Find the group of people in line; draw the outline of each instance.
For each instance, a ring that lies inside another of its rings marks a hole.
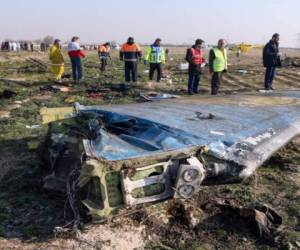
[[[32,51],[34,50],[34,46],[33,43],[22,42],[10,41],[6,41],[1,43],[1,51],[10,51],[14,52],[23,51]]]
[[[39,51],[44,52],[48,51],[48,50],[50,46],[49,44],[44,42],[40,43],[27,42],[11,41],[6,41],[1,43],[1,51],[9,51],[13,52],[28,51],[34,52],[35,51]]]
[[[189,95],[197,94],[199,90],[199,85],[204,66],[208,64],[211,77],[211,95],[217,95],[223,76],[223,74],[227,72],[228,66],[226,43],[225,39],[220,39],[216,48],[210,49],[208,63],[204,57],[203,48],[205,42],[201,39],[197,39],[192,47],[187,50],[185,58],[189,65],[188,70],[188,91]],[[138,62],[144,60],[144,64],[149,66],[149,79],[153,80],[156,71],[156,81],[159,82],[162,77],[162,68],[166,61],[166,51],[161,45],[161,39],[157,38],[152,45],[147,48],[143,57],[142,51],[139,45],[135,42],[133,37],[129,37],[126,42],[120,47],[119,59],[124,62],[124,73],[126,82],[137,82],[137,74]],[[263,50],[263,63],[266,68],[265,81],[265,90],[269,91],[274,90],[273,83],[276,67],[280,66],[279,39],[279,34],[275,33],[272,38],[265,46]],[[73,37],[71,41],[68,45],[68,53],[72,67],[72,77],[75,82],[79,82],[83,77],[82,64],[81,59],[86,56],[85,52],[79,42],[79,37]],[[64,58],[61,51],[60,40],[56,39],[53,45],[50,49],[50,58],[52,66],[52,70],[55,76],[55,81],[61,81],[64,71]],[[111,58],[110,53],[111,47],[109,42],[98,46],[98,53],[100,61],[100,70],[105,71],[109,59]]]

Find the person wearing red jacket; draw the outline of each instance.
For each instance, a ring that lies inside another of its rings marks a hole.
[[[85,57],[85,53],[80,46],[79,41],[79,37],[73,37],[71,41],[72,42],[68,44],[68,54],[70,58],[72,67],[72,73],[73,79],[76,83],[77,82],[82,79],[83,75],[82,65],[81,58]]]
[[[205,59],[203,57],[203,53],[201,49],[204,42],[202,39],[197,39],[192,47],[187,50],[186,56],[186,60],[189,64],[189,68],[188,71],[189,75],[188,82],[188,93],[192,96],[195,92],[196,94],[198,93],[198,89],[199,83],[201,79],[202,69],[202,64],[205,63]]]

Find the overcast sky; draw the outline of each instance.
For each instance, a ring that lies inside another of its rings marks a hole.
[[[50,35],[65,41],[74,35],[80,36],[83,42],[102,42],[108,40],[125,41],[128,36],[134,36],[139,43],[150,43],[157,37],[162,38],[165,43],[191,43],[197,38],[202,38],[209,44],[216,43],[218,38],[226,38],[230,42],[240,42],[265,43],[273,33],[277,32],[281,34],[281,45],[287,47],[300,47],[300,0],[229,0],[225,1],[217,0],[155,0],[151,1],[137,0],[111,0],[107,1],[99,0],[53,0],[49,1],[27,0],[14,0],[10,1],[1,1],[0,28],[0,39],[35,39]]]

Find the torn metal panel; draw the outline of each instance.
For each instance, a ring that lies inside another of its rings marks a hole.
[[[78,182],[81,200],[92,217],[97,220],[113,213],[125,205],[129,206],[171,198],[189,198],[203,185],[227,184],[240,182],[249,177],[266,160],[279,149],[300,133],[300,91],[286,91],[265,94],[251,94],[211,97],[184,98],[139,104],[96,106],[88,107],[76,104],[74,110],[58,110],[58,119],[73,116],[75,117],[50,123],[50,134],[48,138],[48,160],[51,166],[49,175],[45,179],[45,186],[49,188],[56,183],[61,190],[71,167],[80,165],[80,174]],[[53,109],[49,115],[49,121],[57,116]],[[68,159],[73,164],[65,164]]]
[[[300,132],[300,91],[286,91],[265,95],[254,94],[213,97],[189,98],[183,98],[175,100],[168,100],[157,103],[133,104],[119,106],[117,105],[94,107],[80,107],[79,110],[84,111],[93,110],[97,109],[102,111],[115,112],[121,114],[148,120],[156,123],[160,126],[167,126],[173,129],[177,129],[188,136],[189,141],[185,146],[207,146],[209,149],[207,153],[227,161],[232,161],[241,166],[255,168],[260,165],[277,150],[290,140]],[[200,112],[213,115],[212,119],[190,119]],[[244,172],[241,177],[248,175]],[[171,147],[166,150],[172,150]]]

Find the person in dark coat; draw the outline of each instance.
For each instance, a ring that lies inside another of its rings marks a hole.
[[[273,85],[273,81],[275,77],[276,71],[276,67],[282,66],[281,65],[280,54],[279,49],[279,45],[280,35],[276,33],[272,36],[272,38],[265,46],[263,50],[263,64],[266,69],[265,76],[265,90],[274,90]]]

